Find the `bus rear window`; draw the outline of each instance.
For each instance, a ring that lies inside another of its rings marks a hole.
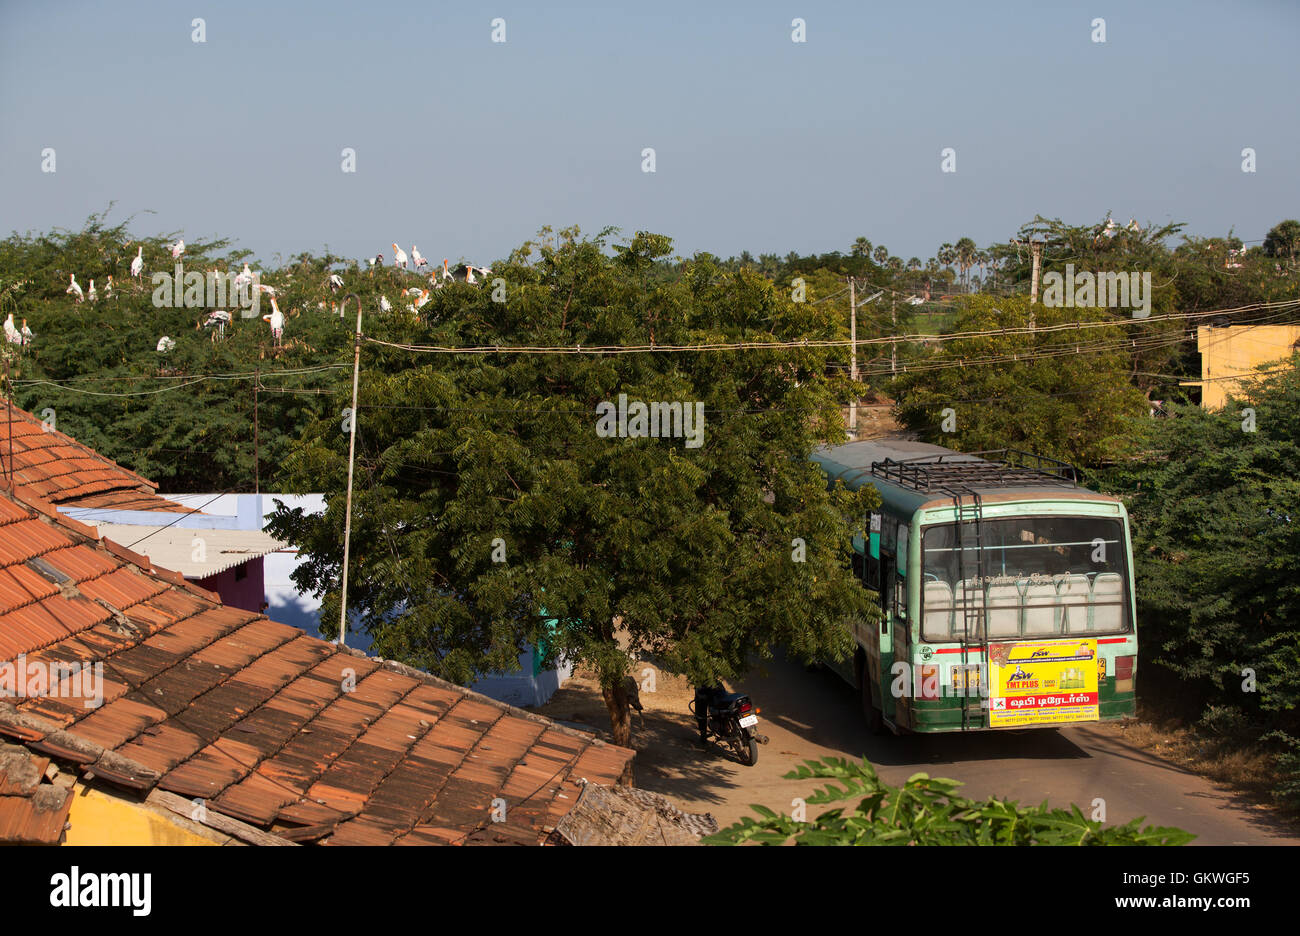
[[[928,641],[982,639],[979,620],[986,613],[989,639],[1039,638],[1060,635],[1125,632],[1128,628],[1128,578],[1123,528],[1118,519],[1087,517],[1017,517],[985,520],[981,523],[982,575],[974,523],[964,523],[959,550],[953,523],[934,525],[922,530],[922,638]]]

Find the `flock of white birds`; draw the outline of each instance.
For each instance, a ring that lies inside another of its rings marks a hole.
[[[415,315],[431,300],[431,290],[442,289],[445,282],[462,281],[473,286],[479,283],[476,272],[485,280],[493,271],[489,268],[466,264],[460,265],[454,275],[450,268],[448,259],[444,258],[441,270],[429,269],[429,288],[409,287],[403,291],[410,301],[405,308]],[[272,313],[262,316],[263,321],[269,324],[276,347],[282,347],[286,318],[276,302],[276,290],[272,287],[255,283],[255,277],[248,264],[244,262],[243,269],[233,280],[236,289],[252,286],[270,296]],[[429,263],[414,244],[409,255],[393,242],[393,268],[419,273],[430,267]],[[217,309],[196,323],[196,330],[211,330],[212,341],[221,340],[232,319],[231,312]],[[25,346],[31,344],[35,337],[24,318],[21,329],[16,326],[11,312],[3,324],[8,343]],[[88,289],[83,291],[73,274],[69,274],[69,287],[64,291],[80,303],[84,301],[97,302],[99,298],[94,279],[90,279]],[[139,245],[129,268],[138,289],[144,270],[143,245]],[[184,240],[179,238],[176,243],[165,246],[173,260],[181,260],[185,250]],[[166,354],[176,347],[175,339],[165,335],[157,341],[156,352]],[[329,289],[336,294],[345,287],[344,280],[338,273],[330,273],[328,280]],[[377,266],[381,268],[385,265],[382,252],[368,259],[371,276]],[[113,298],[113,279],[110,274],[104,284],[103,298]],[[387,296],[380,294],[380,310],[388,314],[393,308]],[[340,315],[342,311],[336,303],[332,303],[328,310]],[[317,307],[326,311],[325,302],[319,302]]]

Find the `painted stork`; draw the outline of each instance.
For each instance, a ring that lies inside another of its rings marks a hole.
[[[270,315],[263,318],[270,323],[272,335],[275,341],[277,347],[281,346],[284,328],[285,317],[279,308],[274,297],[271,300],[272,311]]]
[[[156,346],[157,353],[166,353],[171,351],[175,346],[175,341],[171,338],[167,336],[161,337]]]
[[[65,292],[75,296],[77,302],[83,301],[84,295],[80,286],[76,283],[75,274],[70,274],[70,284],[68,288]]]
[[[133,259],[130,269],[132,277],[139,279],[143,269],[143,260],[142,255],[143,247],[141,244],[138,248],[137,257]]]
[[[185,246],[183,239],[178,239],[178,242],[174,245],[169,245],[169,246],[173,259],[180,259],[184,252]]]
[[[394,264],[395,268],[399,267],[405,270],[407,267],[407,256],[405,252],[400,249],[396,243],[392,244],[394,255]]]
[[[420,268],[428,265],[427,259],[420,254],[417,247],[413,245],[411,252],[411,260],[414,265],[414,269],[418,271]]]
[[[473,274],[474,270],[473,266],[467,264],[466,277],[465,282],[468,284],[477,284]]]
[[[90,279],[87,293],[87,297],[92,303],[97,301],[97,294],[93,279]]]
[[[388,299],[383,295],[381,295],[380,307],[383,312],[387,313],[392,311],[392,306]]]
[[[7,341],[12,344],[23,344],[23,336],[14,323],[13,313],[10,312],[4,322],[4,330]]]
[[[31,329],[29,327],[25,318],[21,330],[22,345],[29,345],[33,343],[35,336]]]
[[[105,299],[112,299],[113,278],[111,274],[109,274],[105,287]]]
[[[442,273],[443,282],[454,279],[448,268],[448,260],[444,257],[444,265]]]

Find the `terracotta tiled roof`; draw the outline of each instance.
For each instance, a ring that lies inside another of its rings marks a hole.
[[[32,844],[55,844],[60,841],[72,802],[71,790],[65,786],[57,786],[45,781],[50,759],[35,755],[21,746],[0,743],[0,842]]]
[[[634,753],[398,664],[371,659],[247,611],[223,606],[212,594],[110,541],[96,541],[94,531],[20,490],[0,495],[0,661],[103,664],[103,704],[94,708],[65,691],[0,699],[0,735],[104,782],[138,794],[155,789],[204,800],[207,809],[296,840],[338,844],[539,843],[577,800],[579,778],[610,784],[622,774]],[[0,803],[0,841],[8,828],[10,804]],[[504,801],[506,822],[492,822],[493,800]]]
[[[187,508],[156,494],[156,485],[60,432],[49,428],[34,415],[13,406],[11,424],[8,410],[0,410],[0,462],[7,471],[11,431],[14,481],[19,490],[57,505],[132,510],[184,512]]]

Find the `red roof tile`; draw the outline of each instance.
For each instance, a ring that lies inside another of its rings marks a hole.
[[[5,413],[6,449],[12,432],[13,477],[19,492],[60,505],[105,508],[120,510],[152,510],[168,512],[184,512],[188,508],[156,495],[156,485],[60,432],[48,428],[35,415],[12,407],[12,427],[8,422],[10,413]]]
[[[610,784],[622,773],[633,754],[405,667],[368,658],[249,612],[222,606],[213,594],[162,570],[120,545],[95,540],[93,530],[60,515],[43,498],[88,498],[90,491],[131,478],[133,497],[151,486],[65,438],[39,438],[29,425],[15,434],[16,492],[0,492],[0,662],[25,654],[30,663],[102,664],[102,705],[63,691],[35,698],[0,699],[0,733],[43,755],[93,772],[101,781],[141,792],[154,785],[177,795],[205,798],[209,810],[258,825],[296,841],[356,844],[538,843],[577,800],[577,777]],[[0,776],[0,841],[57,841],[67,809],[44,791],[41,802],[12,792]],[[506,800],[508,822],[492,822],[493,801]]]

